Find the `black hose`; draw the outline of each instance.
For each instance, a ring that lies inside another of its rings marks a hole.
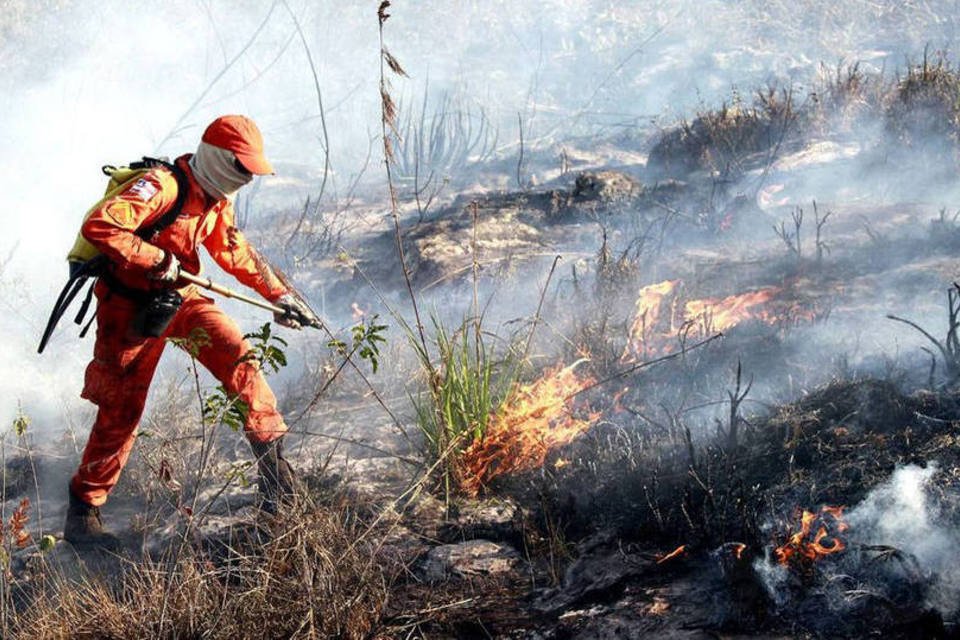
[[[88,278],[94,278],[98,276],[106,263],[106,256],[100,255],[77,266],[76,263],[71,263],[71,271],[69,279],[61,291],[53,308],[41,338],[38,349],[38,353],[42,354],[57,325],[71,303],[82,289]],[[82,305],[81,313],[84,314],[89,306],[89,300]],[[78,325],[82,320],[82,316],[78,314]]]
[[[56,326],[65,313],[70,304],[83,287],[86,280],[86,276],[78,276],[70,279],[62,289],[52,310],[39,344],[38,353],[42,353],[46,346]]]

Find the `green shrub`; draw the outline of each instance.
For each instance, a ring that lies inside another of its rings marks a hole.
[[[448,498],[460,482],[462,453],[472,442],[483,437],[491,416],[495,414],[517,378],[520,360],[509,346],[499,359],[487,343],[479,321],[465,320],[455,332],[449,332],[439,320],[434,317],[435,341],[438,352],[438,361],[435,365],[416,340],[412,339],[424,372],[429,376],[428,389],[413,398],[417,414],[417,425],[424,438],[425,455],[429,462],[438,465],[445,494]]]

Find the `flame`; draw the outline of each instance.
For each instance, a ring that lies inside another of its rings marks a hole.
[[[654,596],[653,602],[645,606],[643,610],[643,615],[654,616],[660,616],[666,614],[671,607],[670,602],[664,598],[659,596]]]
[[[577,375],[575,368],[586,360],[579,360],[567,367],[557,366],[547,371],[542,377],[530,384],[517,384],[496,415],[492,416],[482,439],[474,441],[464,452],[463,490],[473,496],[494,478],[509,473],[532,470],[543,465],[549,452],[571,442],[590,428],[599,418],[599,413],[592,413],[585,418],[573,416],[574,395],[595,383],[593,377]]]
[[[672,328],[673,322],[673,308],[664,309],[665,301],[670,297],[675,297],[676,288],[681,284],[681,280],[668,280],[660,283],[646,286],[641,288],[636,302],[636,309],[630,333],[631,338],[626,349],[645,358],[650,353],[657,355],[660,349],[650,343],[659,342],[656,332],[661,320],[661,315],[666,315]]]
[[[776,324],[777,318],[772,314],[766,313],[761,309],[755,311],[755,307],[768,303],[782,290],[774,287],[768,287],[759,290],[738,295],[734,295],[721,299],[712,299],[692,300],[687,302],[684,307],[684,314],[685,320],[701,323],[701,333],[706,334],[727,330],[746,320],[757,319],[769,324]]]
[[[835,535],[847,531],[849,526],[843,520],[843,507],[823,506],[818,514],[804,509],[801,516],[800,530],[791,535],[786,543],[774,550],[775,557],[780,565],[788,565],[795,560],[811,562],[825,556],[843,551],[846,547],[842,540]],[[816,527],[816,533],[812,533]]]
[[[686,551],[686,545],[681,545],[670,553],[657,557],[656,563],[661,564],[683,555]]]
[[[747,549],[747,545],[743,543],[736,543],[733,549],[733,553],[737,560],[741,560],[743,556],[743,552]]]
[[[800,320],[813,321],[816,317],[816,310],[794,301],[780,299],[783,289],[778,287],[769,287],[721,298],[692,299],[681,303],[682,280],[669,280],[641,288],[635,305],[636,309],[630,331],[629,339],[621,360],[627,362],[670,354],[679,346],[679,338],[683,336],[701,339],[717,332],[726,331],[748,320],[754,320],[773,326]]]

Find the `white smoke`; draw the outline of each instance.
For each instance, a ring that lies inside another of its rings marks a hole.
[[[945,614],[955,613],[960,603],[960,566],[956,560],[960,551],[960,538],[956,526],[942,520],[939,507],[931,497],[933,479],[938,470],[938,464],[932,462],[923,467],[910,465],[897,469],[887,482],[873,489],[862,502],[849,512],[847,520],[851,527],[851,542],[868,545],[884,545],[893,547],[915,560],[920,569],[927,574],[932,582],[928,604]]]
[[[955,525],[944,520],[939,506],[932,496],[938,464],[930,461],[925,467],[909,465],[896,469],[886,482],[875,487],[843,519],[850,527],[842,536],[847,549],[841,554],[817,561],[823,573],[816,589],[797,589],[798,577],[795,568],[779,564],[772,556],[772,548],[766,548],[766,557],[754,561],[753,568],[776,605],[781,608],[796,605],[795,599],[818,592],[822,589],[836,592],[832,601],[838,609],[849,605],[843,586],[853,580],[866,592],[873,592],[896,601],[904,597],[911,599],[916,595],[909,590],[921,589],[927,605],[947,617],[955,614],[960,604],[960,566],[956,561],[960,548],[960,538]],[[881,561],[877,555],[888,550],[890,559]]]

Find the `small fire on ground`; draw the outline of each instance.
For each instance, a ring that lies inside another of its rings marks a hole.
[[[463,489],[470,495],[475,495],[494,478],[506,474],[531,470],[541,467],[551,451],[570,443],[589,429],[600,417],[599,413],[590,412],[584,417],[577,416],[574,396],[596,382],[592,377],[578,374],[575,369],[585,360],[580,360],[566,367],[557,365],[531,384],[517,384],[496,415],[492,416],[483,438],[472,443],[464,453]]]
[[[681,545],[671,552],[664,554],[658,556],[656,560],[656,564],[662,564],[667,562],[673,559],[680,557],[686,553],[686,545]]]
[[[678,349],[682,339],[700,340],[715,333],[728,330],[748,320],[755,320],[770,326],[789,325],[801,321],[814,321],[817,312],[807,305],[782,299],[783,288],[767,287],[727,297],[683,300],[681,280],[668,280],[641,288],[635,306],[635,311],[628,342],[621,361],[632,362],[670,354]]]
[[[812,562],[829,555],[843,551],[847,547],[838,535],[847,531],[848,527],[843,518],[843,507],[823,506],[817,514],[804,509],[800,516],[800,529],[788,537],[787,542],[774,550],[774,556],[779,564],[787,566],[797,562],[804,563]]]

